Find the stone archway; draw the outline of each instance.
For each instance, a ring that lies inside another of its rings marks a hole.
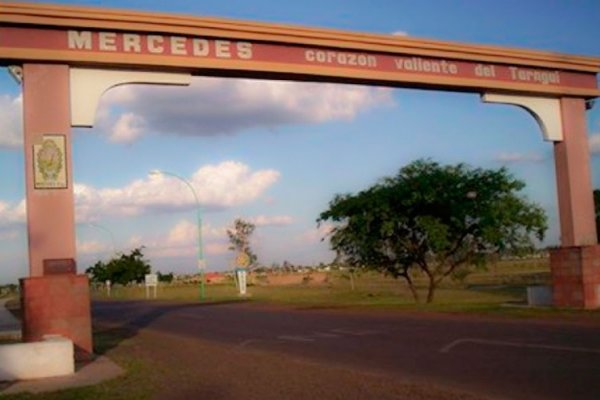
[[[481,93],[485,102],[514,104],[524,108],[537,119],[545,139],[553,142],[558,190],[562,246],[551,254],[555,305],[596,309],[600,304],[600,247],[597,243],[585,121],[586,101],[599,96],[596,75],[600,69],[600,59],[540,52],[423,40],[419,39],[216,19],[60,6],[3,3],[0,13],[0,64],[10,66],[23,80],[24,114],[30,277],[23,280],[25,315],[25,338],[32,341],[46,333],[62,333],[72,338],[83,353],[91,353],[91,332],[86,277],[74,273],[75,244],[71,156],[71,126],[92,126],[99,96],[112,86],[133,83],[189,85],[191,75],[244,77],[361,84]],[[41,297],[50,292],[60,294],[50,299]],[[47,164],[58,155],[60,162]]]

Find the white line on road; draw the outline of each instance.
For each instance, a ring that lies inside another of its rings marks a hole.
[[[472,343],[486,345],[525,348],[541,349],[559,351],[563,351],[585,353],[600,354],[600,349],[585,348],[562,346],[546,345],[540,344],[520,343],[505,341],[491,340],[471,338],[462,338],[452,342],[440,349],[439,352],[444,353],[449,353],[453,348],[466,343]]]
[[[339,338],[342,336],[360,336],[373,335],[381,332],[372,330],[359,330],[337,329],[333,329],[326,332],[313,332],[312,334],[302,335],[288,335],[278,336],[277,339],[282,340],[288,341],[305,342],[313,342],[317,339],[334,339]]]

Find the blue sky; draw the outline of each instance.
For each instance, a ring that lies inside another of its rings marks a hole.
[[[524,194],[546,208],[551,224],[545,244],[558,244],[557,207],[551,142],[544,142],[534,119],[517,107],[481,103],[478,95],[352,86],[195,78],[190,88],[164,88],[132,86],[111,90],[102,99],[94,129],[74,130],[73,161],[77,209],[78,263],[80,272],[98,259],[106,259],[115,251],[126,251],[141,244],[156,270],[195,273],[195,209],[189,189],[174,178],[148,178],[149,170],[161,169],[181,175],[193,182],[203,206],[205,252],[209,271],[231,268],[232,254],[226,250],[226,228],[239,216],[257,223],[254,245],[261,263],[316,263],[333,259],[314,221],[336,193],[357,192],[415,159],[427,157],[446,163],[466,162],[474,166],[497,168],[504,166],[528,184]],[[61,3],[215,16],[388,34],[400,31],[415,37],[536,49],[600,57],[600,4],[597,0],[493,1],[403,1],[397,0],[284,2],[269,0],[241,1],[94,1],[55,1]],[[0,255],[2,262],[1,282],[9,282],[28,275],[24,210],[23,153],[20,136],[20,88],[3,69],[0,73],[0,169],[3,173],[0,188]],[[594,187],[600,187],[600,105],[588,112],[588,125],[592,148],[592,171]]]

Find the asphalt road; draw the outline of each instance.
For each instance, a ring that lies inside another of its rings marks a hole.
[[[103,302],[92,305],[94,322],[116,324],[138,332],[145,331],[169,335],[190,342],[216,343],[242,351],[264,351],[285,358],[301,359],[332,368],[341,367],[388,378],[447,387],[495,399],[600,399],[600,325],[481,318],[470,316],[456,316],[383,312],[290,309],[237,303],[216,305],[180,304],[164,304],[153,302]]]

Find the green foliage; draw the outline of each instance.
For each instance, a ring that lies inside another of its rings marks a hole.
[[[18,290],[18,286],[15,284],[7,284],[5,285],[0,285],[0,298],[11,296],[15,295],[16,294]]]
[[[411,269],[418,269],[427,275],[429,285],[427,301],[431,303],[436,288],[443,279],[453,273],[459,266],[483,265],[493,253],[525,254],[534,250],[533,235],[541,240],[548,226],[543,209],[516,194],[526,185],[510,175],[506,169],[492,170],[474,169],[463,164],[444,166],[428,160],[418,160],[402,168],[396,176],[385,178],[372,187],[357,194],[336,195],[329,205],[329,209],[320,214],[318,224],[330,220],[336,225],[330,235],[330,247],[337,252],[339,260],[359,268],[374,270],[406,280],[417,302],[418,296],[410,275]]]
[[[596,189],[593,193],[594,194],[595,212],[595,216],[597,231],[597,240],[599,244],[600,242],[600,189]]]
[[[123,254],[110,260],[106,263],[99,261],[92,266],[86,269],[86,273],[90,276],[92,281],[102,283],[109,280],[114,284],[127,284],[131,282],[136,282],[140,283],[144,281],[145,275],[151,273],[151,267],[145,259],[142,252],[143,246],[132,250],[129,254]]]
[[[460,282],[462,285],[468,277],[470,275],[474,272],[472,269],[467,266],[460,266],[462,267],[457,267],[450,275],[451,279]]]
[[[162,274],[159,270],[157,273],[157,277],[159,282],[170,283],[174,280],[174,276],[173,272],[166,274]]]
[[[227,233],[230,244],[229,249],[237,253],[237,254],[246,253],[250,260],[250,266],[256,265],[257,257],[250,247],[250,238],[256,228],[255,224],[244,220],[238,217],[234,222],[234,226],[232,230],[228,228]]]

